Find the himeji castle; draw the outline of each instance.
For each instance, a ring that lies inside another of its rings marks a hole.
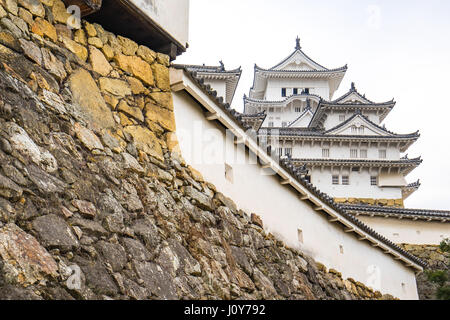
[[[304,53],[297,38],[294,52],[269,70],[255,65],[253,85],[248,96],[244,96],[244,118],[265,119],[257,126],[259,138],[263,141],[281,158],[287,157],[297,166],[308,170],[307,178],[322,191],[330,195],[339,203],[403,207],[404,200],[420,187],[420,182],[408,183],[407,177],[409,173],[422,163],[421,157],[409,158],[403,155],[419,137],[419,132],[400,134],[389,131],[382,123],[395,105],[395,101],[377,102],[372,101],[358,91],[354,83],[346,94],[334,100],[334,96],[347,70],[347,66],[333,69],[329,69],[317,63]]]

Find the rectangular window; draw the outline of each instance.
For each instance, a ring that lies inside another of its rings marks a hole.
[[[303,243],[304,239],[303,241],[303,231],[300,229],[298,229],[298,241],[301,243]]]
[[[378,184],[378,177],[376,176],[372,176],[371,175],[370,180],[372,186],[377,186]]]
[[[285,156],[292,156],[292,148],[285,148],[284,152]]]
[[[303,111],[302,110],[301,107],[296,107],[295,110],[295,112],[299,113]]]
[[[379,150],[379,158],[382,159],[386,159],[386,150]]]
[[[339,176],[337,175],[333,175],[332,178],[332,184],[335,185],[339,185]]]
[[[330,150],[328,149],[322,149],[322,157],[325,158],[329,158],[330,154]]]
[[[230,165],[226,164],[225,165],[225,176],[226,180],[232,183],[233,183],[233,169]]]
[[[274,122],[272,121],[268,123],[268,127],[274,127]]]
[[[356,134],[357,132],[357,127],[356,126],[352,126],[351,128],[351,132],[352,134]]]
[[[360,172],[360,167],[352,167],[352,172]]]
[[[356,149],[351,149],[350,152],[350,158],[357,158],[358,156],[358,150]]]
[[[345,120],[345,115],[339,115],[339,120],[340,122],[344,122]]]
[[[296,95],[298,94],[298,89],[296,88],[293,89],[293,94]]]
[[[305,94],[310,94],[310,89],[309,88],[305,88],[304,90]]]
[[[287,127],[287,122],[282,122],[282,127],[284,127],[282,128]]]
[[[349,176],[342,176],[342,185],[350,185],[349,180]]]
[[[360,158],[364,158],[363,159],[367,158],[367,150],[360,150]]]
[[[286,88],[283,88],[281,89],[282,91],[281,95],[282,93],[282,97],[286,97]]]
[[[283,148],[277,148],[277,154],[281,157],[283,153]]]
[[[365,130],[364,126],[362,126],[358,128],[359,133],[360,135],[364,134],[364,130]]]
[[[269,112],[273,113],[274,112],[274,108],[272,107],[270,107],[269,110]]]

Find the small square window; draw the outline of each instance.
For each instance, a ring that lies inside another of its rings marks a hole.
[[[330,154],[330,150],[328,149],[322,149],[322,157],[325,158],[329,158]]]
[[[225,165],[225,176],[226,180],[232,183],[233,183],[233,169],[230,165],[226,164]]]
[[[339,120],[340,122],[344,122],[345,120],[345,115],[339,115]]]
[[[347,185],[351,184],[349,182],[349,176],[342,176],[342,185]]]
[[[350,152],[350,158],[357,158],[358,156],[358,150],[356,149],[351,149]]]
[[[282,128],[287,127],[287,122],[282,122],[282,127],[284,127]]]
[[[295,112],[299,113],[302,112],[302,108],[300,107],[296,107],[295,110]]]
[[[285,89],[287,88],[282,88],[282,97],[286,97],[287,90]]]
[[[371,176],[370,181],[372,186],[377,186],[378,184],[378,177],[376,176]]]
[[[360,150],[360,158],[364,158],[363,159],[367,158],[367,150]]]
[[[296,88],[293,89],[293,94],[296,95],[298,94],[298,89]]]
[[[274,127],[274,122],[272,121],[268,123],[268,127]]]
[[[382,159],[386,159],[386,150],[379,150],[379,158]]]
[[[269,110],[269,112],[273,113],[274,112],[274,108],[272,107],[270,107]]]
[[[337,175],[333,175],[332,178],[332,184],[335,185],[339,185],[339,176]]]

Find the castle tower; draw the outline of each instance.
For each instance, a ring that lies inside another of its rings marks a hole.
[[[420,137],[418,132],[407,134],[397,134],[386,129],[382,123],[395,105],[394,100],[379,103],[371,101],[358,91],[354,83],[346,94],[336,100],[332,99],[346,72],[347,66],[335,69],[328,69],[315,62],[301,50],[299,39],[297,37],[295,50],[291,55],[275,66],[269,69],[264,69],[255,65],[254,82],[248,97],[244,96],[244,114],[255,114],[266,111],[266,118],[258,132],[259,137],[280,157],[289,157],[294,164],[308,169],[310,181],[322,191],[333,197],[337,202],[351,204],[364,204],[403,207],[403,201],[420,186],[419,182],[408,184],[405,177],[423,161],[419,158],[410,159],[402,154]]]

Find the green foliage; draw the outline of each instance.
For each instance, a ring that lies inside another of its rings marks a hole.
[[[440,250],[443,252],[450,252],[450,239],[448,238],[444,240],[440,243]]]
[[[446,285],[439,288],[436,295],[438,299],[443,300],[450,300],[450,285]]]
[[[426,271],[427,276],[429,281],[439,284],[442,287],[448,279],[447,271],[438,270],[436,271],[428,270],[430,271]]]

